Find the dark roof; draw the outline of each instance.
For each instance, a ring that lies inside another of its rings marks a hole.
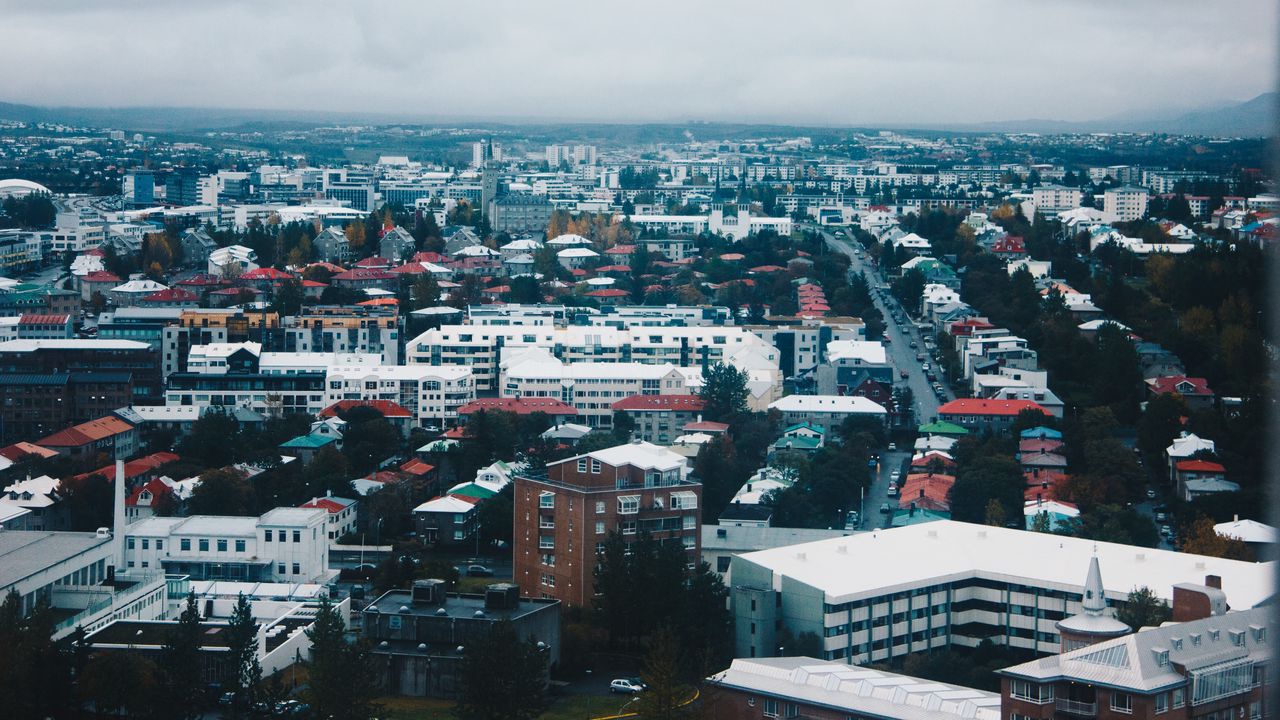
[[[732,520],[766,521],[772,517],[772,508],[766,505],[754,504],[732,503],[719,516],[719,521]]]

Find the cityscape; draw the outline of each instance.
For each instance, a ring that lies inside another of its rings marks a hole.
[[[372,47],[365,18],[340,54],[301,70],[296,55],[321,49],[283,39],[268,52],[239,7],[193,9],[161,2],[176,24],[199,22],[226,42],[226,65],[214,73],[204,37],[160,69],[151,55],[132,82],[116,70],[143,57],[132,46],[101,60],[82,56],[102,34],[167,27],[139,9],[10,8],[9,59],[25,48],[40,62],[0,84],[0,710],[4,718],[628,719],[995,720],[1273,718],[1277,521],[1270,512],[1274,349],[1267,275],[1280,241],[1280,194],[1274,170],[1275,34],[1219,59],[1216,9],[1180,7],[1205,32],[1190,38],[1167,16],[1149,22],[1184,43],[1185,57],[1144,77],[1067,77],[1058,37],[1006,77],[1059,83],[1060,93],[966,95],[899,52],[885,58],[871,23],[914,23],[906,7],[814,5],[843,23],[862,12],[861,50],[829,47],[829,63],[802,44],[832,41],[832,28],[777,28],[773,51],[747,41],[766,30],[746,9],[691,49],[679,17],[572,6],[440,19],[419,61],[394,46],[428,11],[388,1],[401,16]],[[1106,8],[1064,1],[1026,10],[998,0],[972,12],[928,2],[921,39],[983,20],[998,35],[1064,22],[1069,35],[1098,34]],[[575,81],[532,35],[572,9],[594,36],[562,49],[582,72]],[[1277,24],[1275,7],[1242,2],[1230,21]],[[898,102],[866,67],[901,67]],[[773,91],[739,78],[777,79],[786,67],[795,84]],[[610,48],[596,34],[630,24],[635,35]],[[1193,103],[1178,85],[1222,76]],[[1146,2],[1115,10],[1116,21],[1167,7]],[[473,71],[437,85],[449,57]],[[333,94],[309,102],[318,66]],[[439,64],[413,88],[402,70]],[[57,47],[29,48],[34,31],[58,38]],[[1113,53],[1131,59],[1147,37]],[[983,48],[955,66],[986,63]]]

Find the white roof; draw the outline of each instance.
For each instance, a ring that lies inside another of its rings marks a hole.
[[[1174,583],[1203,582],[1206,575],[1219,575],[1232,607],[1251,607],[1274,594],[1274,563],[1254,563],[954,521],[944,520],[925,524],[869,532],[845,538],[803,544],[742,555],[743,559],[774,571],[776,586],[782,574],[823,591],[830,602],[885,595],[898,588],[915,587],[939,578],[966,578],[978,576],[1077,592],[1091,557],[1097,554],[1109,597],[1121,600],[1135,587],[1147,586],[1163,598],[1170,599]]]
[[[165,422],[193,421],[199,419],[206,407],[196,406],[177,406],[161,405],[153,406],[136,405],[128,407],[129,411],[136,415],[140,419],[148,422],[167,421]]]
[[[1229,538],[1235,538],[1248,543],[1276,543],[1280,533],[1275,527],[1249,519],[1237,520],[1219,523],[1214,526],[1216,534]]]
[[[543,247],[543,243],[531,238],[513,240],[499,248],[503,251],[520,252],[539,249]]]
[[[1077,517],[1080,513],[1079,509],[1074,506],[1054,500],[1047,500],[1041,501],[1031,500],[1024,503],[1024,516],[1029,517],[1033,517],[1041,512],[1045,512],[1051,515],[1056,515],[1066,517]]]
[[[578,234],[562,234],[548,241],[546,245],[559,246],[590,245],[593,243],[588,239]]]
[[[124,293],[148,294],[168,289],[168,286],[162,284],[148,279],[134,280],[126,282],[111,289],[111,292]]]
[[[932,246],[929,240],[920,236],[915,233],[909,233],[892,242],[896,247],[915,248],[922,248],[927,249]]]
[[[598,257],[599,253],[584,247],[570,247],[557,253],[557,257],[568,258],[579,258]]]
[[[43,475],[35,478],[30,478],[16,482],[4,488],[3,501],[13,505],[17,505],[26,508],[42,508],[54,505],[56,500],[49,496],[57,491],[60,485],[60,481],[47,475]],[[31,494],[31,499],[24,499],[24,495]]]
[[[926,720],[934,719],[1000,720],[1000,694],[857,666],[805,657],[778,658],[742,658],[733,660],[729,668],[711,678],[712,683],[744,690],[752,693],[836,709],[831,715]]]
[[[872,414],[883,415],[887,412],[884,407],[867,398],[859,396],[813,395],[790,395],[773,402],[768,408],[785,412],[852,414]]]
[[[470,257],[498,256],[498,252],[482,245],[469,245],[458,250],[451,254],[455,256]]]
[[[1172,443],[1165,451],[1170,458],[1189,458],[1201,451],[1216,452],[1216,445],[1214,441],[1203,439],[1193,433],[1189,433],[1174,439]],[[1,349],[3,344],[0,344]]]
[[[829,362],[846,359],[851,359],[870,364],[884,364],[888,361],[884,345],[878,341],[866,341],[836,340],[828,343],[826,349]]]
[[[471,512],[476,508],[476,504],[461,499],[455,496],[445,495],[425,502],[414,508],[414,513],[423,512],[464,513]]]
[[[97,350],[141,350],[150,347],[147,343],[137,341],[109,339],[23,339],[0,342],[0,352],[30,352],[40,349],[74,349]]]
[[[21,506],[7,502],[3,497],[0,497],[0,524],[6,523],[24,515],[28,514],[32,511]]]
[[[634,442],[587,453],[588,457],[599,460],[603,463],[616,467],[626,465],[630,465],[647,470],[667,471],[679,469],[683,470],[686,466],[686,458],[663,447],[647,442]],[[563,462],[573,461],[582,456],[576,456]]]

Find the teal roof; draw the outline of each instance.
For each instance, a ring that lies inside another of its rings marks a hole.
[[[1063,436],[1061,432],[1057,430],[1043,426],[1040,426],[1020,432],[1020,439],[1029,439],[1036,438],[1061,440]]]
[[[337,441],[336,437],[314,434],[308,434],[293,438],[280,445],[281,448],[288,448],[309,449],[321,448]]]
[[[816,450],[822,446],[822,438],[799,436],[789,436],[780,438],[774,443],[773,448],[781,450],[789,449],[796,450]]]
[[[809,422],[803,422],[801,423],[794,424],[784,429],[784,435],[796,431],[806,429],[825,435],[826,430],[823,426],[814,424]]]
[[[951,520],[951,515],[949,513],[917,508],[913,514],[908,510],[899,510],[894,516],[891,523],[891,527],[902,527],[942,520]]]
[[[448,493],[451,495],[458,495],[481,499],[486,499],[495,495],[496,493],[473,482],[458,487]]]

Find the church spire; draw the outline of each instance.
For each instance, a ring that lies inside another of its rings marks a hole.
[[[1100,568],[1097,556],[1095,554],[1091,559],[1082,600],[1083,609],[1088,615],[1098,616],[1104,614],[1106,607],[1105,592],[1101,577]]]

